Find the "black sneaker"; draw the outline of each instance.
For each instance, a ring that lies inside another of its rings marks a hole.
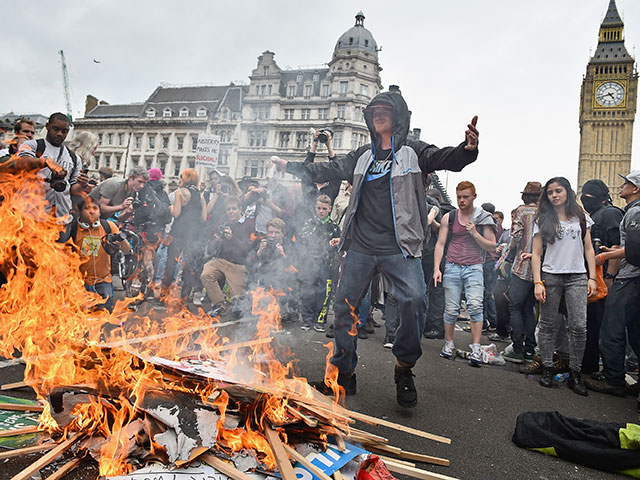
[[[334,338],[334,326],[332,323],[328,328],[326,332],[325,331],[325,336],[328,338]]]
[[[326,331],[325,324],[323,323],[316,323],[314,326],[314,330],[318,332],[324,332]]]
[[[552,388],[554,385],[554,368],[552,367],[543,367],[543,373],[539,381],[539,384],[544,387],[548,388]]]
[[[428,339],[444,339],[444,332],[439,332],[435,330],[429,330],[424,333],[423,336]]]
[[[397,389],[397,402],[401,407],[408,408],[414,408],[417,404],[417,393],[414,381],[414,376],[410,368],[404,368],[396,365],[395,367],[394,378]]]
[[[355,373],[347,374],[339,373],[337,378],[338,384],[344,388],[346,396],[351,396],[357,393],[356,377]],[[334,392],[323,380],[319,382],[310,382],[310,385],[324,395],[333,396]]]
[[[567,382],[567,386],[577,394],[583,396],[587,396],[588,394],[587,390],[583,382],[580,371],[570,370],[569,376]]]
[[[393,347],[394,337],[393,335],[386,335],[383,343],[383,347],[391,349]]]
[[[359,339],[368,339],[369,335],[366,330],[365,328],[359,328],[358,331],[357,335]]]

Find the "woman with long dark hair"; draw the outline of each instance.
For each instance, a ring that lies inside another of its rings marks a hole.
[[[570,359],[570,371],[567,385],[577,394],[587,396],[587,391],[582,381],[580,370],[586,343],[586,325],[587,297],[597,288],[594,250],[591,242],[590,227],[594,224],[591,219],[576,202],[576,196],[568,180],[563,177],[554,177],[545,184],[539,203],[535,219],[532,261],[535,297],[540,303],[540,315],[538,339],[544,370],[539,384],[549,388],[553,386],[553,355],[556,336],[559,329],[565,326],[559,311],[561,300],[565,300],[569,331]]]

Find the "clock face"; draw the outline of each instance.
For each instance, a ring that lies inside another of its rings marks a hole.
[[[606,107],[613,107],[622,103],[625,94],[623,86],[619,83],[610,81],[602,84],[597,88],[596,95],[596,99],[599,105]]]

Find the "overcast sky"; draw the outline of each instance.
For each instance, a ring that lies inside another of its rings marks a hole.
[[[412,127],[422,127],[422,139],[440,146],[460,143],[466,124],[475,113],[479,116],[478,128],[481,132],[480,158],[462,173],[449,175],[449,190],[464,178],[476,183],[480,202],[491,201],[507,213],[519,203],[519,193],[529,179],[544,182],[552,176],[563,175],[576,185],[579,142],[578,114],[580,87],[590,53],[597,44],[598,29],[609,0],[549,0],[525,1],[503,0],[425,0],[410,2],[325,0],[321,2],[273,1],[215,1],[193,0],[186,2],[113,0],[52,1],[3,2],[4,65],[0,95],[0,112],[38,112],[46,115],[65,108],[58,51],[64,49],[68,65],[74,117],[82,116],[85,96],[90,93],[111,103],[143,102],[161,82],[180,84],[246,82],[262,51],[274,50],[279,67],[323,64],[330,61],[337,38],[354,24],[356,11],[364,10],[366,26],[379,44],[383,86],[399,84],[413,114]],[[626,47],[635,57],[634,46],[640,44],[640,0],[616,0],[625,24]],[[632,168],[640,169],[640,130],[636,121]]]

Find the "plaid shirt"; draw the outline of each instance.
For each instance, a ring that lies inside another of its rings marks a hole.
[[[521,260],[520,253],[532,253],[533,238],[534,218],[537,210],[537,206],[525,205],[521,205],[516,212],[516,218],[511,227],[511,238],[515,243],[517,250],[513,265],[511,271],[512,274],[526,281],[532,282],[533,278],[531,260]]]

